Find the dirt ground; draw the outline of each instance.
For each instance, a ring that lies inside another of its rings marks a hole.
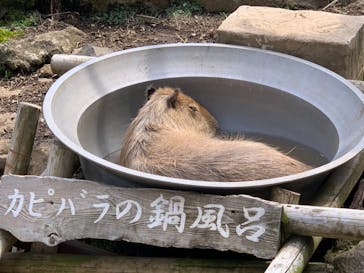
[[[115,51],[146,45],[169,43],[204,42],[213,42],[215,38],[217,28],[221,23],[225,17],[222,15],[209,15],[197,15],[190,17],[162,18],[148,18],[138,17],[124,26],[109,26],[85,21],[84,18],[76,17],[68,18],[64,21],[53,24],[49,21],[45,21],[39,26],[26,29],[26,37],[30,37],[37,34],[64,28],[67,24],[71,24],[88,34],[87,39],[79,47],[88,44],[97,46],[108,47]],[[11,136],[13,119],[19,102],[29,102],[41,106],[43,101],[44,96],[51,85],[57,78],[57,76],[46,73],[41,68],[36,71],[28,75],[16,75],[8,79],[4,79],[0,80],[0,114],[7,121],[5,126],[0,126],[0,138],[10,138]],[[50,138],[51,134],[47,129],[42,119],[39,128],[38,140]]]
[[[184,16],[172,17],[149,17],[137,16],[123,26],[112,26],[94,23],[87,18],[83,18],[74,14],[55,23],[48,20],[44,21],[36,27],[30,27],[25,30],[25,37],[31,37],[36,34],[42,33],[53,30],[61,29],[70,24],[78,28],[87,33],[87,39],[79,47],[88,44],[97,46],[108,47],[115,51],[146,45],[169,43],[204,42],[214,42],[216,37],[216,31],[218,27],[228,14],[206,14],[196,15],[188,17]],[[0,139],[10,139],[16,112],[19,102],[29,102],[41,106],[45,95],[52,83],[57,79],[57,75],[53,75],[46,72],[41,68],[32,73],[25,75],[19,74],[14,76],[9,79],[0,79]],[[354,15],[364,15],[364,0],[360,0],[348,5],[336,4],[331,6],[326,10],[333,12]],[[48,129],[43,119],[41,118],[38,129],[36,140],[41,142],[45,142],[52,138],[52,134]]]

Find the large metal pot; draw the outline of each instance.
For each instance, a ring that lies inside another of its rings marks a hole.
[[[142,186],[167,187],[181,189],[194,189],[219,193],[251,193],[262,196],[267,192],[267,188],[279,185],[302,192],[308,197],[330,171],[352,158],[364,148],[364,99],[362,93],[340,76],[318,65],[288,55],[245,47],[217,44],[171,44],[145,47],[127,50],[100,57],[78,66],[65,74],[55,82],[46,95],[43,108],[45,118],[52,132],[67,146],[79,155],[86,178],[123,186]],[[244,132],[281,138],[298,143],[315,150],[327,159],[327,163],[302,173],[278,178],[255,181],[227,182],[215,182],[197,181],[158,176],[129,169],[103,159],[120,149],[123,133],[141,105],[144,101],[144,90],[151,82],[155,85],[170,85],[179,87],[206,107],[217,119],[222,129],[234,132]]]

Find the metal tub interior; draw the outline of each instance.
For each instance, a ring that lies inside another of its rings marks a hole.
[[[245,47],[216,44],[172,44],[145,47],[122,51],[94,59],[75,68],[63,75],[50,89],[46,96],[43,107],[44,115],[47,123],[57,138],[79,155],[86,178],[120,186],[164,187],[179,189],[190,189],[218,193],[246,193],[266,197],[267,189],[278,185],[304,193],[304,199],[309,199],[325,176],[335,168],[352,158],[364,148],[364,101],[363,94],[343,78],[328,70],[312,63],[287,55]],[[264,135],[286,139],[315,150],[326,158],[327,162],[309,171],[288,176],[256,181],[226,182],[213,182],[179,179],[148,174],[123,167],[105,159],[120,149],[123,133],[144,101],[144,89],[152,83],[156,86],[168,85],[179,87],[206,107],[217,119],[221,128],[231,132]]]

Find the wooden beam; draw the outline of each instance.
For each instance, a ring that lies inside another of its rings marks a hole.
[[[297,234],[307,236],[320,236],[326,238],[334,238],[348,240],[364,240],[364,211],[352,209],[334,208],[311,206],[284,205],[283,218],[285,221],[284,225],[287,231],[292,234]]]
[[[60,254],[52,255],[39,255],[28,253],[20,253],[18,254],[8,254],[0,263],[0,273],[56,273],[60,272],[67,273],[81,273],[85,272],[90,273],[137,273],[141,272],[146,273],[157,273],[178,272],[201,273],[199,272],[214,273],[229,273],[233,272],[240,273],[263,273],[268,264],[262,261],[245,261],[233,259],[202,259],[180,258],[150,258],[136,257],[114,256],[88,256]],[[322,263],[310,263],[307,267],[304,273],[329,273],[333,272],[333,266]]]
[[[4,174],[15,174],[22,175],[27,173],[30,161],[36,130],[41,109],[39,106],[34,105],[27,103],[21,102],[18,108],[16,120],[8,155],[7,158],[4,171]]]
[[[335,170],[327,179],[319,190],[319,193],[312,203],[312,205],[318,206],[335,207],[340,207],[342,206],[362,174],[364,169],[364,150],[361,153],[351,160]],[[323,238],[319,237],[314,237],[292,236],[284,245],[280,250],[275,258],[265,272],[266,273],[301,273]]]

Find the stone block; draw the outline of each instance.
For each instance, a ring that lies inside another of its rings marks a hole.
[[[318,11],[301,10],[295,11],[277,8],[241,6],[224,21],[218,29],[218,42],[223,43],[241,45],[262,48],[285,53],[305,59],[321,65],[330,69],[348,79],[363,79],[364,69],[364,16],[351,16]]]

